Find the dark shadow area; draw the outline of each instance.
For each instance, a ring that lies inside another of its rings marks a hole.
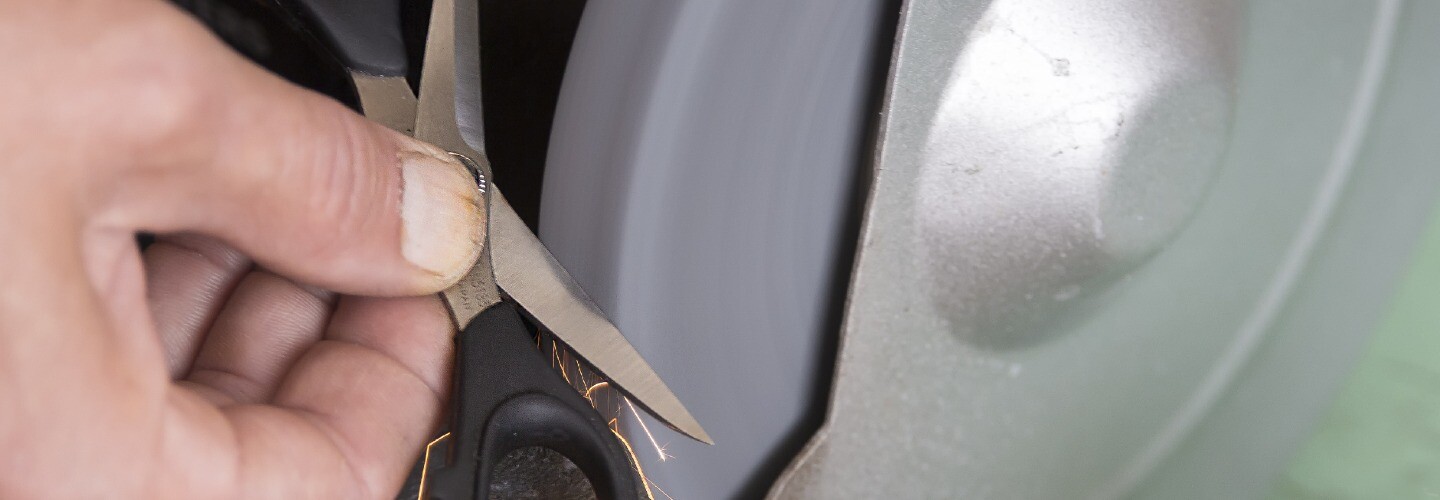
[[[515,499],[595,499],[597,496],[590,483],[579,467],[562,454],[548,448],[536,446],[518,449],[509,453],[496,464],[487,498],[494,500]]]
[[[559,93],[570,50],[586,0],[480,0],[480,16],[482,104],[484,111],[484,131],[487,152],[497,184],[501,186],[508,201],[532,230],[537,229],[541,189],[549,139]]]
[[[174,4],[188,12],[206,25],[223,41],[233,49],[270,71],[296,84],[330,96],[358,111],[358,99],[345,68],[308,29],[291,0],[244,1],[240,0],[173,0]]]

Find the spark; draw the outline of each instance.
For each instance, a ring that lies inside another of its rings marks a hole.
[[[561,370],[562,377],[565,381],[573,386],[573,385],[567,372],[567,364],[565,360],[569,353],[561,352],[558,358],[560,372]],[[560,352],[554,342],[552,340],[552,349],[558,352]]]
[[[676,500],[672,496],[667,493],[656,484],[650,482],[649,485],[654,487],[655,490],[660,492],[663,496],[669,500]],[[653,500],[653,495],[651,499]]]
[[[589,384],[586,379],[581,361],[577,356],[575,359],[576,372],[578,376],[581,386],[588,386]]]
[[[632,403],[630,402],[629,398],[621,398],[626,404],[647,437],[658,453],[659,459],[663,462],[671,458],[666,452],[664,447],[659,444]]]
[[[602,407],[594,399],[596,391],[613,387],[610,382],[597,373],[595,375],[599,382],[591,383],[587,380],[580,357],[570,355],[569,351],[560,348],[558,343],[552,340],[550,349],[552,367],[558,368],[563,379],[583,395],[590,405],[598,410]],[[609,428],[623,446],[632,465],[645,488],[646,497],[650,500],[656,500],[652,490],[657,491],[667,500],[675,499],[648,478],[629,440],[619,431],[618,418],[611,418],[608,424]],[[659,444],[634,405],[629,399],[621,395],[620,399],[624,402],[663,462],[673,457],[668,454],[665,447]],[[572,380],[567,366],[572,359],[575,365],[576,380]],[[612,405],[612,399],[607,396],[607,406]]]
[[[417,494],[417,499],[423,499],[427,498],[426,491],[427,493],[428,473],[431,453],[433,448],[438,444],[449,438],[451,433],[447,432],[426,444]]]
[[[586,389],[583,396],[593,404],[592,393],[596,390],[606,388],[610,385],[608,381],[604,381],[593,384]]]
[[[642,486],[644,486],[646,495],[649,500],[654,500],[654,496],[651,490],[652,483],[645,474],[643,469],[640,465],[639,460],[627,438],[620,433],[618,427],[618,419],[612,418],[608,423],[608,427],[617,438],[619,442],[623,445],[635,471],[642,481]]]

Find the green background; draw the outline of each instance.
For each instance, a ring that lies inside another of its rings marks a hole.
[[[1365,353],[1313,435],[1293,459],[1270,493],[1270,499],[1440,499],[1440,307],[1436,307],[1440,300],[1440,210],[1432,211],[1431,221],[1390,306]]]

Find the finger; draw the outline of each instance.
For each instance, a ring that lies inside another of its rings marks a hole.
[[[315,424],[325,429],[349,462],[358,480],[371,495],[396,491],[436,424],[446,391],[453,328],[436,296],[385,300],[346,297],[339,305],[324,340],[312,347],[291,370],[273,402],[312,416]],[[273,471],[255,471],[255,483],[276,477]],[[287,485],[272,483],[277,490],[263,492],[280,494]]]
[[[165,383],[159,351],[144,325],[149,325],[139,285],[142,274],[133,240],[116,239],[100,251],[82,248],[83,235],[65,223],[71,219],[62,197],[39,193],[36,200],[23,199],[32,193],[0,192],[0,232],[25,242],[6,246],[0,270],[0,358],[0,439],[6,452],[0,454],[0,498],[37,498],[45,496],[97,497],[130,490],[144,465],[134,459],[135,451],[153,444],[152,423],[158,420]],[[110,309],[102,298],[101,291],[131,289],[135,299],[127,310]],[[70,471],[91,470],[94,481],[74,481]],[[92,282],[93,274],[108,278]],[[38,214],[63,216],[42,219]],[[83,448],[84,453],[65,452]]]
[[[256,403],[269,401],[286,372],[306,349],[322,338],[331,309],[333,293],[298,285],[291,281],[263,270],[257,270],[246,275],[220,313],[202,345],[186,380],[204,388],[199,390],[217,404]]]
[[[172,379],[180,378],[188,372],[204,337],[235,287],[251,266],[249,260],[234,249],[213,239],[195,235],[177,235],[159,238],[146,249],[144,254],[146,289],[153,320],[164,350],[167,369]]]
[[[326,433],[304,414],[268,405],[236,405],[219,408],[189,389],[176,385],[169,395],[169,418],[164,426],[159,456],[161,466],[154,471],[148,498],[380,498],[380,495],[362,495],[343,454]],[[252,480],[263,475],[264,481]]]
[[[287,82],[236,55],[195,22],[175,12],[178,27],[166,36],[166,46],[185,48],[147,62],[147,77],[132,91],[159,102],[160,111],[135,111],[123,121],[147,131],[139,138],[131,138],[125,158],[139,158],[89,182],[101,193],[100,218],[108,223],[158,232],[193,231],[217,236],[278,273],[339,292],[372,295],[433,293],[459,279],[478,255],[483,233],[481,195],[472,177],[460,163],[440,149],[409,138],[367,120],[337,102]]]
[[[347,298],[340,301],[325,340],[312,347],[291,370],[275,400],[283,406],[237,405],[218,410],[184,388],[170,392],[171,424],[164,427],[162,480],[155,481],[158,496],[178,492],[215,492],[257,498],[381,498],[393,495],[435,424],[442,404],[452,328],[436,296],[384,300]]]
[[[394,495],[431,432],[441,408],[449,340],[449,321],[435,296],[381,300],[342,298],[326,339],[308,350],[291,371],[274,401],[282,405],[233,405],[218,409],[186,387],[170,391],[171,422],[163,428],[162,464],[155,497],[180,494],[203,498],[226,495],[248,498],[388,498]],[[390,350],[389,355],[371,345]]]

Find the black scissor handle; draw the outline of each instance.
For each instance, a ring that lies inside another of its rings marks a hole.
[[[600,500],[638,499],[637,479],[628,455],[598,412],[555,370],[539,349],[514,305],[504,301],[483,311],[457,337],[457,365],[454,370],[450,425],[449,456],[441,467],[432,467],[427,480],[428,497],[447,500],[487,499],[495,466],[510,452],[532,446],[546,447],[565,456],[584,473]]]

